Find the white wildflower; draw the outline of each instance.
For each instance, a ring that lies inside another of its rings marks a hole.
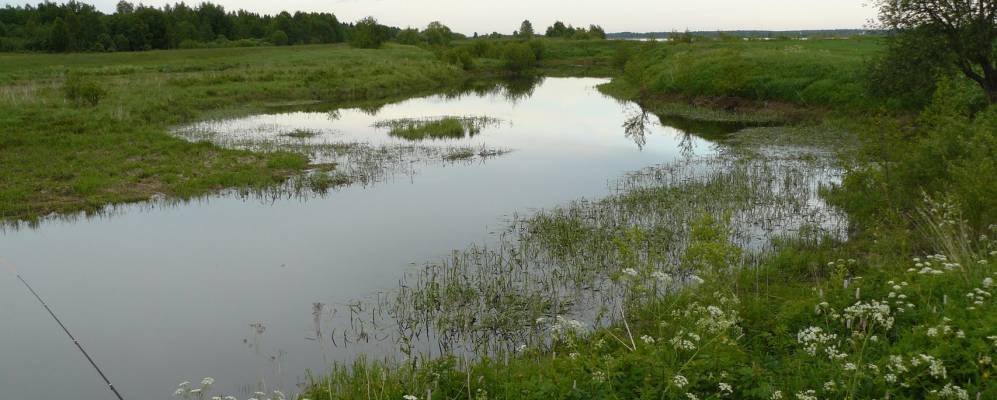
[[[418,400],[418,397],[414,395],[404,395],[403,398],[405,400]]]
[[[647,344],[653,344],[655,343],[655,339],[653,337],[646,335],[641,336],[641,338],[642,341]]]
[[[673,379],[673,383],[678,387],[681,388],[688,384],[689,382],[687,378],[681,375],[675,375]]]
[[[733,392],[732,387],[729,383],[719,382],[718,386],[721,393],[732,394]]]

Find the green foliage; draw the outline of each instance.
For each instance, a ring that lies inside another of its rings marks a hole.
[[[606,38],[605,32],[600,25],[591,25],[587,31],[584,27],[579,27],[577,28],[570,25],[565,25],[562,21],[557,21],[551,26],[547,28],[545,36],[549,38],[565,38],[579,40],[586,40],[593,39],[602,40]]]
[[[372,17],[366,17],[355,24],[354,28],[349,38],[350,45],[356,48],[371,49],[380,48],[383,43],[386,39],[386,33],[384,28],[378,24],[377,20]]]
[[[418,30],[414,28],[407,28],[401,30],[395,37],[396,41],[401,44],[412,45],[418,45],[424,42],[424,39]]]
[[[533,39],[535,32],[532,23],[528,20],[524,20],[521,25],[518,31],[518,37],[528,40]]]
[[[620,70],[624,69],[626,65],[635,54],[636,53],[635,49],[631,46],[623,45],[618,45],[615,50],[612,57],[612,65],[616,68]]]
[[[972,90],[973,84],[963,79],[957,80],[946,79],[941,81],[931,103],[920,115],[914,128],[884,121],[876,126],[867,134],[861,167],[856,168],[847,175],[840,190],[836,191],[833,197],[838,204],[848,212],[853,221],[864,226],[877,226],[882,221],[907,224],[890,216],[911,215],[922,198],[922,193],[937,197],[951,196],[953,202],[963,209],[971,227],[978,231],[985,229],[997,219],[997,157],[993,157],[997,149],[997,106],[985,107],[986,101],[979,90]]]
[[[441,59],[449,64],[457,66],[465,70],[469,70],[473,68],[474,64],[474,58],[472,52],[472,50],[467,47],[459,47],[445,50],[441,52]]]
[[[504,46],[502,57],[503,66],[506,70],[515,75],[525,74],[536,66],[537,62],[536,54],[532,48],[526,43],[509,43]]]
[[[632,85],[656,92],[675,93],[690,96],[734,96],[758,100],[774,100],[809,105],[849,108],[866,108],[880,105],[880,101],[867,95],[865,59],[882,48],[879,39],[850,39],[846,40],[821,40],[790,42],[729,42],[709,41],[668,45],[652,45],[632,58],[625,75]]]
[[[276,30],[269,35],[269,40],[273,45],[282,46],[289,44],[289,39],[287,35],[284,31],[280,30]]]
[[[422,32],[422,36],[424,37],[428,44],[435,46],[448,46],[454,35],[450,28],[437,21],[434,21],[427,25],[426,29]]]
[[[984,92],[990,104],[997,104],[997,21],[997,5],[988,0],[918,0],[902,1],[878,0],[874,3],[879,9],[879,18],[888,29],[892,30],[899,40],[914,45],[908,46],[893,46],[889,49],[901,53],[891,58],[898,59],[904,56],[913,56],[917,61],[913,64],[921,68],[914,72],[921,74],[931,73],[933,69],[940,68],[957,71],[976,83]]]
[[[217,43],[222,36],[228,41],[243,43],[272,42],[277,31],[287,35],[286,44],[310,44],[342,42],[350,27],[340,23],[334,15],[325,13],[284,12],[276,15],[262,15],[246,11],[230,12],[213,3],[202,3],[193,7],[183,3],[158,8],[124,2],[114,14],[105,14],[88,4],[74,1],[61,4],[49,2],[33,5],[0,7],[0,19],[4,27],[0,33],[0,51],[44,51],[48,52],[105,51],[137,51],[155,49],[222,47]]]
[[[93,107],[97,106],[106,95],[107,91],[99,82],[91,78],[76,74],[70,74],[63,84],[62,90],[66,99],[80,106],[86,106]]]

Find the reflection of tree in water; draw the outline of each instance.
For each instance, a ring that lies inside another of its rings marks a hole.
[[[507,100],[514,103],[532,96],[535,90],[543,81],[544,77],[521,77],[519,78],[480,80],[471,80],[464,83],[461,87],[449,90],[441,94],[444,98],[451,99],[458,99],[468,95],[472,95],[481,97],[491,95],[501,96]]]
[[[683,157],[688,159],[693,157],[695,154],[695,146],[694,137],[691,133],[685,132],[681,132],[682,137],[679,146],[680,152]]]
[[[647,137],[650,133],[653,123],[650,118],[650,113],[638,106],[628,105],[626,108],[627,117],[622,126],[626,137],[634,141],[640,151],[643,149],[647,142]]]
[[[520,100],[531,97],[536,89],[543,81],[543,77],[523,77],[504,81],[501,86],[504,88],[504,95],[505,99],[511,102],[516,103]]]

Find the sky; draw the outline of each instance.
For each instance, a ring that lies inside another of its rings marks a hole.
[[[785,30],[863,28],[875,14],[875,10],[866,5],[870,0],[577,0],[569,1],[537,0],[285,0],[212,0],[230,10],[244,9],[262,13],[276,13],[282,11],[313,11],[332,12],[342,21],[353,21],[372,15],[385,25],[422,27],[437,19],[460,33],[512,33],[524,19],[530,19],[539,32],[557,20],[574,25],[600,24],[607,32],[631,31],[635,32],[685,30]],[[112,12],[118,0],[83,0],[106,12]],[[142,4],[158,6],[174,3],[179,0],[143,0]],[[0,4],[17,5],[42,1],[0,0]],[[188,0],[187,4],[198,4],[200,0]]]

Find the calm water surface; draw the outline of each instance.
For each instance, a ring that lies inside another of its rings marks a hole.
[[[273,136],[296,129],[311,129],[322,134],[309,140],[385,144],[408,143],[372,126],[377,120],[451,115],[487,116],[502,120],[471,138],[420,143],[428,146],[483,145],[514,150],[503,156],[463,163],[429,163],[418,168],[418,172],[364,187],[350,186],[307,199],[289,197],[272,201],[226,194],[180,205],[128,205],[112,215],[68,221],[51,220],[34,229],[0,231],[0,257],[17,266],[87,348],[127,398],[168,399],[178,382],[212,376],[224,392],[237,394],[263,377],[270,387],[280,386],[291,392],[307,370],[324,371],[323,358],[316,342],[307,339],[313,332],[312,303],[320,302],[339,306],[392,289],[411,264],[437,259],[472,243],[488,243],[512,214],[556,206],[582,197],[595,198],[610,194],[610,182],[624,173],[696,153],[712,151],[710,143],[685,136],[678,130],[654,124],[641,147],[621,126],[637,110],[633,104],[622,104],[596,92],[597,79],[546,79],[525,96],[513,99],[502,91],[458,96],[431,96],[388,105],[377,111],[293,112],[203,123],[188,128],[217,131],[220,136]],[[107,399],[111,396],[88,364],[30,294],[10,274],[0,274],[0,398],[12,400]],[[329,350],[329,360],[350,360],[357,348]],[[249,324],[260,321],[266,332],[254,336]]]

